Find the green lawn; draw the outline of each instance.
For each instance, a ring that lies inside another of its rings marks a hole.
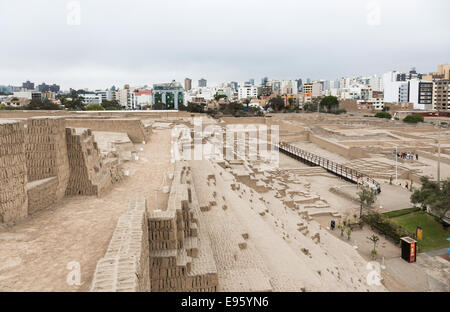
[[[414,233],[418,225],[422,227],[423,231],[423,240],[418,242],[419,248],[419,252],[424,252],[439,249],[445,248],[449,247],[449,243],[447,239],[450,235],[450,228],[445,229],[441,223],[437,222],[435,218],[427,213],[422,211],[414,212],[408,214],[395,217],[391,219],[407,229],[408,230]]]

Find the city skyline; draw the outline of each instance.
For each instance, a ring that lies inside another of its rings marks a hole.
[[[0,50],[0,59],[5,60],[0,66],[0,84],[20,85],[24,81],[57,83],[64,89],[104,89],[113,85],[149,85],[174,79],[179,82],[190,76],[195,82],[204,77],[210,85],[231,81],[243,82],[253,77],[257,83],[263,76],[272,79],[291,79],[306,78],[332,80],[341,77],[381,74],[391,70],[408,71],[412,67],[423,73],[433,71],[436,63],[441,64],[449,63],[450,42],[443,40],[450,23],[446,15],[450,6],[449,1],[397,1],[393,3],[386,1],[335,1],[301,2],[285,0],[277,3],[231,1],[226,5],[209,1],[171,1],[167,3],[132,1],[75,1],[79,6],[79,25],[69,25],[68,20],[75,11],[64,2],[51,0],[17,1],[5,0],[0,5],[0,25],[8,34],[3,40],[4,46],[13,48]],[[156,12],[170,12],[171,19],[164,15]],[[173,12],[169,10],[172,5],[179,8]],[[217,11],[224,20],[217,19]]]

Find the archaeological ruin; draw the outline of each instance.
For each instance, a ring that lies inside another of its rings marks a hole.
[[[427,291],[404,280],[403,268],[382,271],[382,283],[367,283],[368,266],[371,256],[366,237],[370,235],[371,228],[357,229],[347,236],[329,228],[331,219],[338,224],[358,217],[361,206],[356,192],[364,185],[382,188],[373,209],[384,212],[411,207],[409,190],[401,186],[407,181],[419,186],[421,176],[437,179],[438,153],[441,179],[450,178],[450,129],[441,129],[440,134],[431,121],[421,124],[409,125],[399,121],[353,115],[337,116],[326,114],[278,114],[248,118],[226,117],[215,119],[204,114],[153,111],[131,112],[3,111],[0,115],[0,291],[180,292],[271,291]],[[423,279],[431,277],[436,281],[433,287],[447,287],[450,283],[450,268],[435,257],[423,254],[419,259]],[[398,244],[383,237],[380,242],[381,255],[388,263],[398,255]],[[70,283],[68,263],[79,263],[79,282]],[[393,152],[407,153],[415,157],[400,158]]]

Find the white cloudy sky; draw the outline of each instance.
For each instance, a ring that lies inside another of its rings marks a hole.
[[[126,83],[141,85],[191,77],[195,82],[204,76],[210,84],[225,81],[243,81],[254,77],[258,82],[263,75],[275,79],[290,78],[333,79],[340,76],[379,73],[394,69],[408,71],[413,65],[421,72],[435,71],[437,64],[450,62],[450,1],[446,0],[270,0],[90,0],[80,0],[81,22],[79,26],[67,25],[69,0],[0,0],[0,85],[9,84],[18,85],[28,79],[36,82],[59,83],[64,88],[104,88],[113,85],[120,86]],[[373,2],[380,6],[380,23],[376,26],[376,19]]]

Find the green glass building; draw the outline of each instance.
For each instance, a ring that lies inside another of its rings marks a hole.
[[[172,109],[178,110],[179,106],[184,105],[184,90],[181,84],[174,81],[170,83],[162,83],[153,85],[153,104],[162,103],[164,104],[165,108],[169,110]]]

